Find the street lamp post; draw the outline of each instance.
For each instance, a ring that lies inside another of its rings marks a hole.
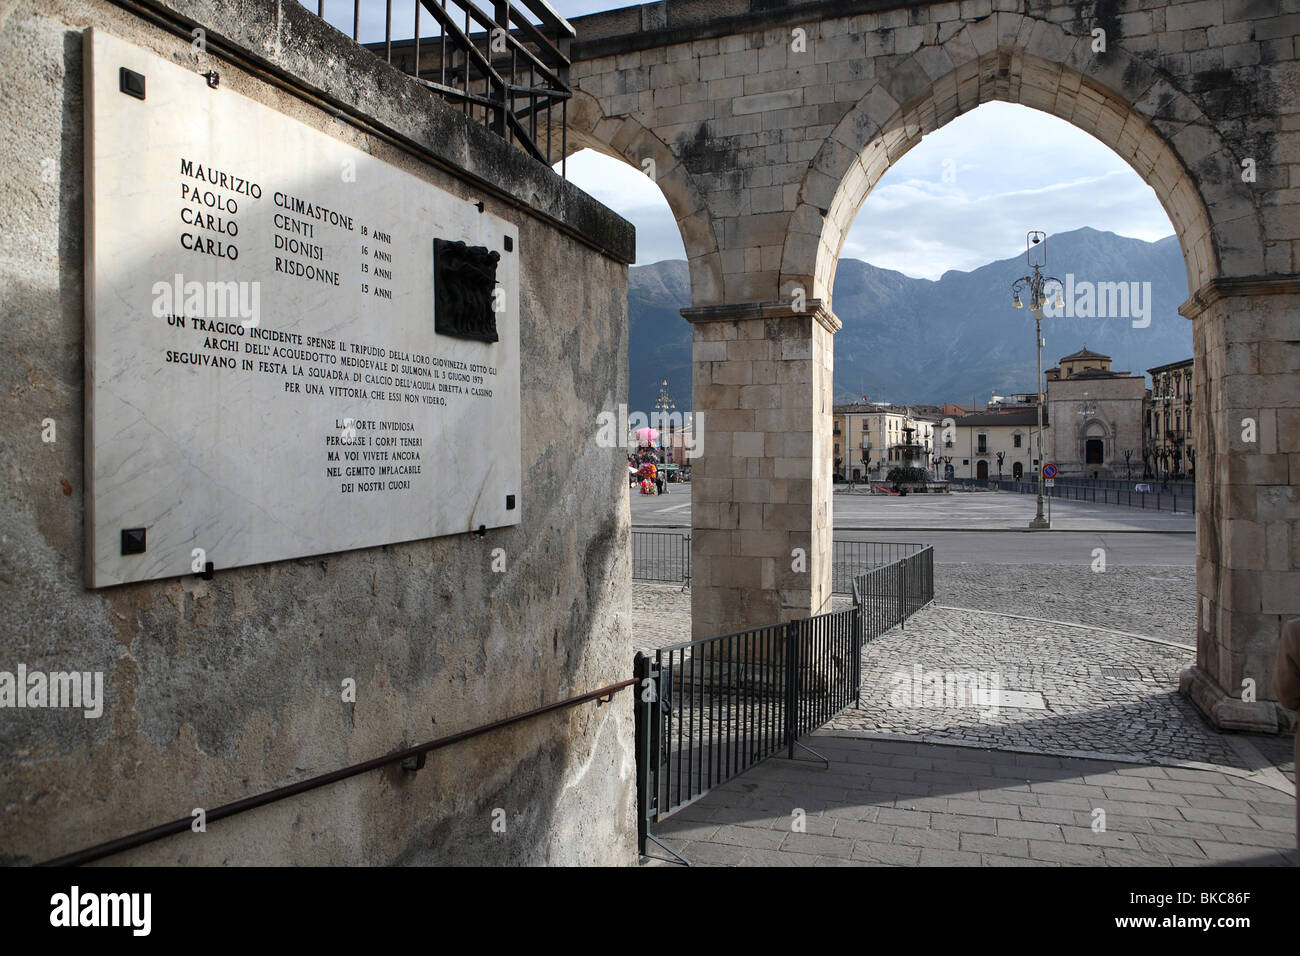
[[[1036,515],[1029,525],[1032,530],[1050,529],[1050,523],[1044,514],[1044,483],[1043,473],[1044,455],[1042,445],[1044,395],[1043,390],[1041,321],[1043,309],[1047,302],[1047,286],[1054,282],[1056,286],[1054,307],[1060,309],[1065,305],[1062,296],[1063,283],[1054,277],[1043,275],[1041,270],[1045,265],[1045,232],[1032,231],[1027,234],[1027,261],[1033,273],[1022,277],[1013,282],[1013,308],[1023,308],[1020,291],[1025,290],[1029,296],[1029,308],[1035,319],[1037,363],[1037,376],[1036,380],[1037,406],[1036,446],[1038,462],[1037,474],[1038,482],[1037,507]],[[1039,247],[1041,254],[1040,260],[1035,263],[1034,248]]]

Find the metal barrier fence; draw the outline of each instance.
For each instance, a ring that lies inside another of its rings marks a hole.
[[[862,610],[864,642],[871,642],[897,625],[905,625],[906,619],[934,599],[934,576],[933,547],[927,546],[916,553],[884,566],[875,568],[853,578],[854,603]]]
[[[1095,479],[1076,476],[1058,476],[1055,480],[1057,488],[1063,485],[1104,489],[1115,491],[1132,490],[1136,484],[1144,484],[1160,489],[1162,493],[1191,497],[1195,492],[1195,481],[1181,479],[1171,479],[1163,481],[1157,478],[1106,479],[1102,478]],[[1022,476],[1021,481],[1029,481]]]
[[[731,634],[673,645],[637,654],[634,663],[639,850],[645,855],[650,841],[688,862],[652,835],[650,827],[771,756],[783,753],[792,760],[796,746],[824,760],[798,739],[825,724],[851,704],[861,705],[861,647],[903,621],[933,599],[933,548],[927,548],[859,575],[854,582],[855,602],[853,608]]]
[[[832,545],[832,592],[847,594],[852,593],[854,579],[866,571],[888,565],[921,551],[925,546],[913,543],[876,542],[835,539]]]
[[[633,530],[631,534],[632,554],[632,576],[634,580],[690,584],[690,536],[676,531],[649,531]]]
[[[632,579],[656,582],[690,584],[690,534],[672,530],[661,531],[632,529]],[[846,594],[852,593],[853,579],[865,571],[891,563],[922,550],[923,545],[914,543],[874,542],[835,539],[832,550],[832,592]]]
[[[1195,494],[1179,494],[1166,491],[1137,492],[1132,490],[1112,490],[1095,486],[1061,485],[1058,478],[1056,485],[1044,488],[1044,496],[1060,500],[1071,500],[1157,510],[1167,510],[1177,513],[1195,514]],[[952,479],[949,483],[968,489],[994,486],[999,490],[1030,494],[1037,494],[1037,483],[1033,481],[962,479]]]

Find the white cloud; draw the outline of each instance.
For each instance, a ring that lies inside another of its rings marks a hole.
[[[1053,234],[1087,226],[1152,241],[1174,232],[1152,189],[1110,149],[1081,130],[1053,116],[1013,104],[987,103],[926,137],[881,178],[863,204],[846,239],[842,254],[916,277],[937,278],[950,269],[966,270],[1023,251],[1025,233],[1034,228]],[[943,182],[944,160],[955,173],[954,182]]]

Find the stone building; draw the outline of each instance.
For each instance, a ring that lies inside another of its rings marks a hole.
[[[859,403],[834,406],[832,431],[832,465],[840,480],[853,482],[883,478],[890,468],[904,464],[907,451],[908,428],[911,431],[913,466],[930,468],[936,422],[933,416],[922,415],[912,407]]]
[[[953,420],[951,425],[942,426],[936,454],[942,458],[944,475],[955,478],[994,479],[1001,477],[1018,479],[1031,478],[1037,474],[1038,458],[1033,454],[1037,417],[1036,408],[970,414]],[[1052,429],[1049,414],[1044,413],[1043,447],[1050,447]]]
[[[1195,431],[1193,427],[1194,359],[1188,359],[1147,369],[1152,380],[1144,410],[1145,430],[1144,453],[1144,474],[1158,478],[1181,478],[1194,476],[1196,454]]]
[[[1143,412],[1146,387],[1145,375],[1113,371],[1111,358],[1085,348],[1061,359],[1058,367],[1045,371],[1048,415],[1053,423],[1049,460],[1056,465],[1061,476],[1124,478],[1141,465],[1144,435]]]

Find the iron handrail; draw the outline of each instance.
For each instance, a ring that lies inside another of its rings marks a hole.
[[[547,705],[510,717],[418,745],[229,803],[205,812],[205,822],[213,822],[399,762],[550,712],[597,699],[611,700],[614,694],[636,683],[636,679],[628,679],[584,694]],[[79,866],[189,830],[193,822],[192,816],[176,820],[51,859],[39,865],[43,867]]]

